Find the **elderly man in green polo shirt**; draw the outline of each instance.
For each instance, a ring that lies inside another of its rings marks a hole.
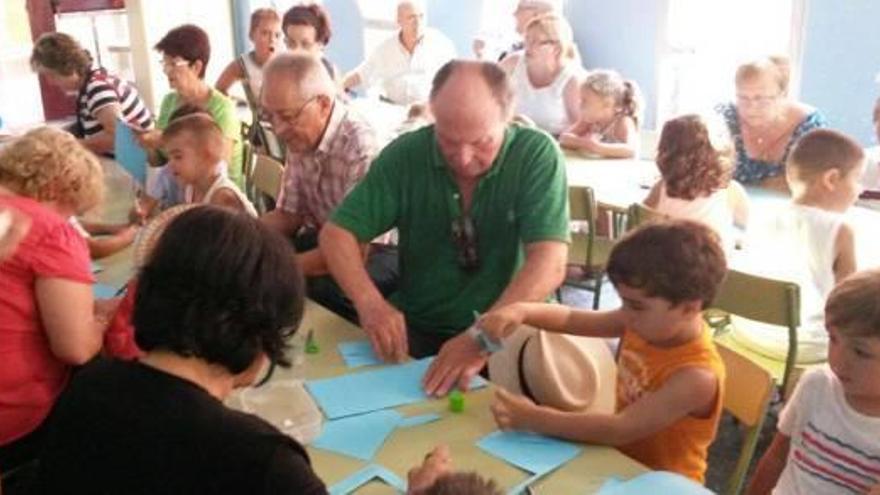
[[[422,381],[428,395],[445,395],[454,385],[466,390],[471,378],[484,367],[487,357],[470,334],[462,332],[474,323],[475,313],[519,301],[543,301],[563,280],[569,240],[567,187],[564,160],[555,142],[544,132],[511,124],[514,95],[505,73],[494,63],[451,61],[436,73],[429,101],[437,124],[401,136],[380,153],[362,182],[342,202],[320,233],[320,244],[331,273],[355,305],[361,324],[378,356],[387,361],[439,354]],[[397,292],[385,301],[366,273],[359,245],[394,227],[399,230],[400,284]]]

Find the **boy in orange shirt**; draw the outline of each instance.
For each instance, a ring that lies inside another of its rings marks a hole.
[[[581,442],[614,446],[652,469],[673,471],[703,483],[708,446],[714,438],[722,409],[724,374],[723,363],[713,344],[711,332],[702,319],[702,311],[713,299],[726,273],[726,259],[717,234],[704,225],[689,221],[677,220],[649,224],[625,236],[613,249],[607,268],[609,277],[622,299],[622,307],[612,311],[580,311],[565,306],[536,303],[517,303],[486,314],[479,325],[494,338],[508,336],[524,323],[553,332],[621,339],[618,366],[616,414],[606,414],[563,411],[536,404],[524,397],[499,389],[492,407],[496,421],[502,429],[528,430]]]

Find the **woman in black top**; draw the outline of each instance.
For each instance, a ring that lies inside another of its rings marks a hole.
[[[303,313],[303,286],[288,243],[250,217],[220,208],[203,206],[186,211],[170,223],[139,277],[133,318],[138,346],[147,354],[137,362],[105,361],[92,364],[78,374],[54,411],[38,480],[38,493],[222,493],[325,494],[327,489],[313,471],[304,448],[260,418],[224,407],[223,401],[233,389],[253,384],[268,361],[286,367],[286,340],[295,332]]]

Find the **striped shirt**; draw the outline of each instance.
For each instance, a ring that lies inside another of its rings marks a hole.
[[[99,110],[111,104],[119,104],[121,111],[121,118],[133,126],[148,129],[153,127],[153,116],[142,100],[134,86],[119,78],[109,74],[103,69],[94,69],[87,75],[78,95],[77,102],[77,116],[83,132],[83,137],[89,137],[102,131],[103,127],[96,117]]]
[[[871,488],[880,484],[880,417],[866,416],[852,409],[846,401],[841,383],[826,364],[805,374],[781,415],[778,428],[781,433],[790,437],[790,446],[787,464],[773,493],[775,495],[800,494],[820,495],[825,494],[867,494]]]

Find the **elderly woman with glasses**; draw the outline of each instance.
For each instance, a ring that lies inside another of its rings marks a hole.
[[[825,118],[818,110],[788,97],[790,71],[789,60],[784,57],[767,57],[740,65],[735,74],[736,102],[718,105],[715,110],[725,119],[735,146],[735,164],[734,179],[745,185],[755,185],[776,189],[787,190],[784,174],[784,163],[792,147],[802,135],[813,129],[827,126]]]
[[[507,56],[500,64],[510,76],[516,93],[517,102],[516,113],[553,135],[557,136],[577,121],[580,114],[580,96],[578,80],[582,70],[578,53],[573,41],[572,29],[566,20],[558,15],[550,14],[532,19],[525,28],[525,51]]]
[[[209,39],[205,31],[194,25],[187,24],[172,29],[156,44],[155,49],[162,54],[162,67],[172,89],[162,100],[157,121],[157,130],[140,135],[140,145],[149,150],[158,151],[161,141],[161,130],[167,127],[175,111],[183,105],[204,108],[216,122],[223,132],[231,149],[227,151],[228,176],[242,188],[242,150],[241,123],[237,116],[234,102],[222,93],[205,82],[204,78],[211,51]],[[159,201],[166,192],[148,186],[148,194]],[[160,184],[168,184],[167,180],[159,180]]]

